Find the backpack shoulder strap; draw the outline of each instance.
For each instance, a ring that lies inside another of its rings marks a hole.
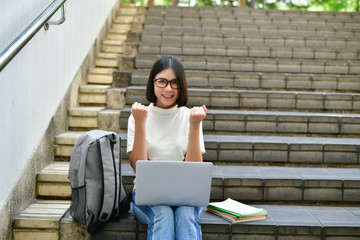
[[[112,135],[114,134],[109,134],[104,137],[97,140],[97,142],[101,158],[102,169],[103,173],[103,199],[102,203],[98,217],[99,221],[99,225],[104,225],[108,221],[111,216],[116,201],[117,195],[117,181],[116,172],[115,161],[113,153],[113,146],[116,142],[116,138]]]

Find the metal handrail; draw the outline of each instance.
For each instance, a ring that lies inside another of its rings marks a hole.
[[[48,21],[56,12],[67,0],[54,0],[28,27],[3,51],[0,54],[0,73],[5,67],[17,54],[32,38]]]

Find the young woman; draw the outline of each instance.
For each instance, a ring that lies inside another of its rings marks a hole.
[[[207,110],[205,106],[189,108],[185,107],[188,100],[187,84],[183,67],[179,60],[172,56],[162,56],[153,65],[148,80],[146,92],[146,97],[150,104],[148,107],[136,102],[132,105],[131,112],[128,122],[128,128],[127,151],[130,156],[130,164],[136,173],[136,160],[163,160],[186,161],[202,161],[202,155],[205,151],[202,129],[202,120],[205,118]],[[143,206],[137,205],[133,201],[133,210],[137,218],[140,222],[148,225],[147,235],[147,239],[164,239],[168,240],[175,239],[196,239],[201,240],[202,236],[199,218],[201,211],[201,207],[178,206],[179,207],[165,206]],[[136,189],[133,190],[133,199],[135,199]]]

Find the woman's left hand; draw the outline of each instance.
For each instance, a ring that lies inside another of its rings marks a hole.
[[[200,124],[201,121],[206,117],[207,109],[204,104],[203,106],[199,107],[193,107],[190,111],[190,124]]]

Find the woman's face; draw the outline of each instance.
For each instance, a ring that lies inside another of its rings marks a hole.
[[[155,105],[160,108],[164,108],[165,109],[173,107],[176,103],[177,98],[178,100],[179,94],[179,88],[177,89],[172,88],[170,82],[169,82],[165,88],[161,88],[157,86],[155,80],[154,82],[154,86],[155,96],[157,97],[157,101]],[[160,72],[155,76],[155,79],[161,79],[170,81],[173,80],[177,80],[176,76],[174,72],[171,68],[167,68]]]

